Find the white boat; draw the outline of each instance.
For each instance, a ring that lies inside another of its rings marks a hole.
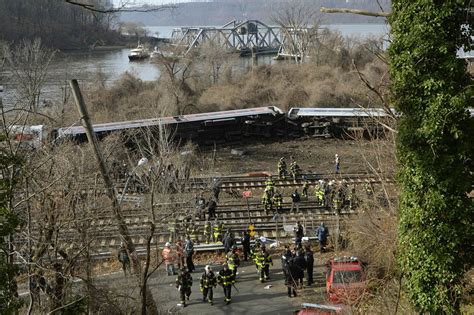
[[[139,44],[136,49],[131,49],[131,50],[128,56],[129,60],[129,61],[142,60],[150,57],[149,51],[145,49],[143,45]]]

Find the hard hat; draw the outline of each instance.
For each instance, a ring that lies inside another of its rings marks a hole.
[[[171,243],[170,245],[170,242],[166,242],[165,245],[165,247],[170,247]]]
[[[205,268],[206,271],[210,271],[211,269],[210,265],[206,265]]]

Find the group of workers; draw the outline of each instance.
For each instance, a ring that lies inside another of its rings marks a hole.
[[[282,266],[284,277],[284,283],[287,288],[289,297],[297,296],[297,290],[303,287],[303,281],[306,273],[307,286],[311,286],[314,282],[313,277],[314,259],[314,255],[309,245],[302,247],[301,242],[295,244],[294,250],[290,250],[290,246],[286,245],[281,257]],[[231,249],[225,254],[226,260],[219,272],[215,273],[209,264],[205,267],[199,282],[203,302],[208,302],[213,305],[214,290],[218,285],[222,286],[225,304],[231,303],[232,297],[232,287],[236,288],[235,286],[237,273],[237,269],[240,265],[240,257],[236,247],[234,244]],[[242,239],[244,257],[247,258],[246,253],[248,251],[255,264],[259,281],[263,283],[270,280],[270,266],[273,266],[272,255],[266,250],[266,245],[257,239],[254,246],[250,248],[250,238],[246,236],[247,242]],[[191,294],[192,281],[192,277],[189,270],[184,266],[176,280],[176,286],[179,292],[180,302],[180,306],[185,306]],[[317,234],[324,233],[324,225],[322,224],[318,229]],[[295,229],[299,229],[298,225]]]

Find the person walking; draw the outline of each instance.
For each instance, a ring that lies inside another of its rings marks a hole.
[[[282,211],[282,205],[283,199],[282,194],[278,191],[277,190],[272,199],[272,202],[275,206],[277,213]]]
[[[284,159],[284,157],[281,157],[278,163],[278,170],[279,178],[284,180],[287,173],[287,167],[286,163]]]
[[[244,261],[248,261],[248,257],[250,254],[250,236],[248,232],[246,231],[244,231],[241,239],[241,243],[243,248],[243,251]]]
[[[302,195],[304,198],[308,198],[309,182],[305,177],[305,180],[303,184],[302,191]]]
[[[195,269],[194,263],[193,262],[194,248],[194,244],[190,238],[189,234],[186,238],[186,241],[184,249],[185,254],[186,258],[186,265],[189,272],[192,273]]]
[[[130,260],[127,251],[123,242],[121,242],[120,245],[118,252],[118,259],[121,264],[122,264],[122,268],[125,276],[127,276],[127,270],[129,275],[131,273],[130,268]]]
[[[210,304],[213,305],[213,289],[217,284],[217,280],[215,275],[213,271],[209,265],[205,266],[205,270],[200,279],[200,290],[203,294],[203,301],[204,303],[207,299]]]
[[[292,200],[292,205],[290,211],[291,213],[295,207],[295,212],[299,212],[299,206],[301,199],[301,198],[297,190],[297,188],[292,194],[291,196]]]
[[[261,283],[262,283],[270,279],[269,276],[269,268],[270,264],[273,265],[272,259],[268,252],[266,250],[265,246],[263,245],[262,244],[260,253],[258,253],[257,258],[257,264],[259,268],[260,273],[260,277],[259,279]]]
[[[317,236],[320,249],[320,253],[322,253],[325,251],[325,247],[327,242],[328,230],[326,226],[325,226],[323,222],[321,222],[320,227],[319,225],[316,231],[316,236]]]
[[[338,174],[340,173],[340,159],[338,155],[339,154],[335,154],[335,161],[334,159],[335,165],[335,173]]]
[[[178,290],[180,297],[180,305],[184,307],[186,307],[186,300],[189,300],[191,293],[192,281],[192,277],[191,275],[186,268],[187,267],[182,267],[181,271],[176,280],[176,287]]]
[[[213,242],[217,242],[221,240],[221,225],[219,221],[217,216],[216,216],[212,227],[213,235]]]
[[[301,225],[300,221],[297,221],[297,223],[295,227],[294,226],[295,240],[295,245],[297,248],[301,248],[302,239],[304,236],[304,230],[302,225]]]
[[[229,268],[233,273],[234,275],[234,279],[236,278],[237,270],[240,265],[240,259],[237,253],[237,247],[234,245],[233,244],[232,250],[227,253],[226,256],[226,262]]]
[[[223,287],[224,295],[225,296],[224,300],[226,304],[230,304],[231,300],[231,294],[232,286],[235,282],[235,277],[233,273],[229,268],[227,264],[224,264],[222,270],[220,270],[217,276],[217,283]]]
[[[168,276],[175,275],[176,275],[174,268],[174,262],[175,258],[173,252],[172,254],[171,243],[167,242],[164,247],[162,251],[161,255],[166,267],[167,274]]]
[[[307,286],[311,286],[314,282],[313,279],[314,259],[314,255],[309,245],[305,247],[305,251],[304,255],[306,263],[307,279]]]

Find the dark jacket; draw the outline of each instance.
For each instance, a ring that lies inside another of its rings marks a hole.
[[[181,272],[178,276],[176,280],[176,287],[182,290],[184,290],[191,287],[192,285],[192,275],[187,272]]]
[[[297,278],[303,278],[304,276],[304,272],[306,269],[306,261],[303,255],[299,255],[294,258],[293,261],[296,266],[297,276]]]
[[[282,266],[283,270],[284,269],[285,271],[289,264],[291,259],[293,258],[292,255],[291,251],[289,249],[285,251],[282,254],[281,260]]]
[[[292,193],[291,197],[293,202],[300,202],[301,200],[299,193],[295,192],[293,193]]]
[[[300,238],[300,239],[304,236],[303,227],[300,223],[295,229],[295,234],[296,238]]]
[[[328,230],[325,226],[318,226],[317,230],[316,231],[316,235],[318,239],[318,241],[325,242],[327,240]]]
[[[205,272],[202,275],[200,281],[200,287],[202,288],[206,288],[215,287],[217,283],[217,279],[214,273],[215,272],[210,271],[209,273]]]
[[[311,250],[307,250],[304,255],[304,256],[306,262],[307,268],[312,268],[313,265],[314,267],[314,256],[312,251]]]
[[[241,239],[242,246],[245,248],[250,248],[250,235],[247,233],[245,233],[243,237]]]
[[[296,287],[297,283],[297,279],[299,278],[299,268],[295,263],[294,258],[292,258],[288,260],[288,265],[286,266],[285,279],[285,285],[288,286]]]
[[[235,241],[233,237],[229,234],[224,238],[223,243],[225,252],[226,252],[230,251],[235,243]]]

